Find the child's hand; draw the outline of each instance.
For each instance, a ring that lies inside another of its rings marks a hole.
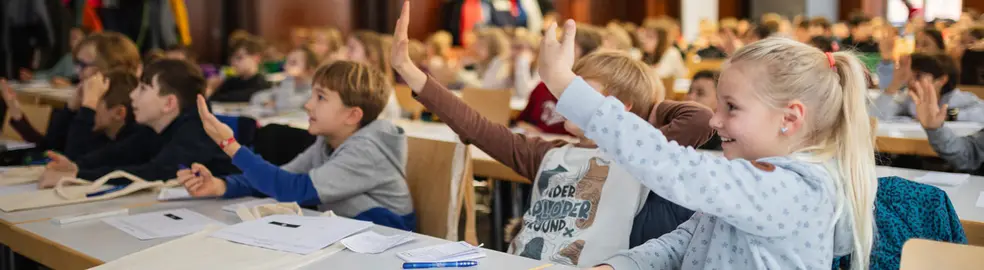
[[[884,91],[887,94],[896,94],[905,84],[913,79],[911,67],[911,55],[905,55],[901,56],[894,72],[892,80],[889,84]]]
[[[72,86],[70,79],[62,77],[57,76],[50,78],[50,82],[52,86],[52,87],[59,88],[66,88]]]
[[[561,44],[555,39],[557,24],[551,24],[544,35],[540,47],[540,62],[538,69],[541,78],[553,95],[559,98],[563,92],[576,76],[571,70],[574,63],[574,43],[576,31],[576,23],[572,20],[568,20],[565,24],[564,29],[564,33]]]
[[[208,109],[204,96],[199,95],[197,100],[198,106],[198,111],[205,131],[210,138],[218,145],[222,145],[223,142],[227,141],[231,138],[234,138],[234,134],[231,128],[217,119]],[[231,158],[239,148],[239,143],[233,142],[232,144],[228,145],[223,149]]]
[[[189,169],[182,169],[177,172],[177,179],[193,197],[216,197],[224,195],[227,187],[225,181],[214,177],[208,169],[203,165],[196,163]]]
[[[60,154],[50,151],[46,154],[51,160],[47,165],[37,186],[41,189],[51,188],[55,186],[57,182],[64,178],[76,178],[79,169],[77,165],[66,157]]]
[[[79,86],[75,87],[74,91],[74,96],[71,98],[66,106],[69,110],[74,111],[79,111],[77,110],[81,107],[83,96],[84,98],[84,91],[83,86],[81,83]]]
[[[25,82],[30,81],[33,79],[33,74],[29,69],[23,68],[19,70],[19,78],[20,80]]]
[[[7,106],[7,113],[10,117],[11,120],[19,120],[23,118],[23,112],[21,108],[21,104],[17,98],[16,92],[8,85],[6,79],[0,79],[0,87],[2,87],[2,97],[4,102]]]
[[[210,96],[214,94],[218,87],[221,86],[222,82],[222,78],[219,76],[214,76],[212,77],[207,79],[206,84],[206,91],[205,95],[210,97]]]
[[[916,118],[925,129],[938,129],[942,126],[946,118],[948,105],[945,103],[941,109],[938,103],[938,90],[932,85],[932,80],[930,76],[923,76],[920,80],[911,82],[909,91],[908,92],[913,102],[916,106]]]
[[[427,75],[416,66],[411,59],[408,52],[409,40],[407,35],[410,18],[410,1],[406,0],[403,5],[401,15],[396,24],[394,35],[394,44],[391,49],[391,65],[407,83],[414,92],[419,93],[427,82]]]
[[[109,79],[104,77],[102,73],[97,72],[97,73],[91,76],[84,81],[82,87],[82,106],[95,110],[99,102],[108,90],[110,83]]]
[[[883,30],[883,34],[878,43],[879,47],[879,51],[883,60],[894,60],[894,55],[896,43],[896,31],[894,27],[889,25]]]

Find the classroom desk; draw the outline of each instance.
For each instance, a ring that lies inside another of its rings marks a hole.
[[[33,245],[37,247],[25,255],[55,269],[83,269],[120,258],[129,254],[178,238],[176,237],[141,241],[99,220],[92,220],[61,226],[52,224],[48,221],[40,221],[18,224],[14,228],[18,233],[27,235],[29,239],[21,243],[14,243],[15,246]],[[360,254],[345,250],[328,257],[308,267],[307,269],[383,269],[399,267],[403,262],[394,254],[410,249],[439,244],[447,241],[417,233],[415,241],[380,254]],[[197,200],[164,202],[131,209],[131,215],[168,209],[187,208],[224,223],[232,225],[241,221],[234,213],[226,212],[221,209],[225,205],[251,200],[255,198],[242,198],[231,200]],[[488,256],[480,261],[479,269],[529,269],[546,263],[486,249]],[[386,235],[400,233],[396,229],[380,226],[373,226],[371,230]],[[305,215],[320,215],[317,211],[304,210]],[[565,269],[562,267],[552,267],[549,269]]]
[[[179,237],[162,238],[142,241],[99,220],[86,221],[60,226],[45,220],[33,222],[17,224],[16,229],[29,233],[48,242],[41,254],[22,254],[43,264],[48,265],[53,264],[58,265],[59,262],[47,260],[48,254],[60,254],[71,257],[85,258],[88,265],[67,265],[69,269],[78,269],[87,268],[128,255],[135,252],[178,238]],[[240,221],[234,213],[226,212],[221,209],[224,205],[248,201],[256,198],[247,197],[229,200],[197,200],[162,202],[140,207],[130,208],[130,215],[170,209],[187,208],[226,224],[234,224]],[[9,246],[16,247],[17,244]]]
[[[396,256],[397,253],[413,249],[446,243],[446,240],[424,235],[417,234],[414,241],[391,249],[379,254],[364,254],[356,253],[346,249],[301,269],[313,270],[318,269],[400,269],[403,261]],[[477,267],[466,269],[529,269],[548,264],[548,262],[540,261],[496,251],[485,249],[487,256],[476,261],[480,262]],[[399,230],[382,226],[373,226],[371,230],[384,235],[403,233]],[[554,265],[545,269],[575,269],[565,266]]]
[[[883,153],[913,155],[931,157],[936,157],[938,156],[929,144],[926,133],[918,122],[883,122],[879,121],[876,133],[877,138],[876,143],[876,150]],[[959,136],[964,136],[972,134],[984,128],[984,125],[974,122],[948,122],[943,125],[951,129]]]

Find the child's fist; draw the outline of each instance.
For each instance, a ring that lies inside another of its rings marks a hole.
[[[177,173],[177,179],[193,197],[216,197],[221,196],[225,193],[226,189],[225,181],[214,177],[206,167],[200,164],[194,163],[191,168],[179,170]]]

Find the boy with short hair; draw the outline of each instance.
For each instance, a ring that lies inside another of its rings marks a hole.
[[[290,162],[279,169],[248,149],[240,146],[233,138],[231,129],[217,120],[210,112],[200,108],[200,114],[206,130],[215,144],[219,144],[243,173],[222,178],[213,177],[208,165],[195,164],[189,169],[178,171],[178,179],[193,196],[220,196],[231,198],[260,194],[286,202],[296,202],[303,205],[323,205],[341,216],[372,222],[376,224],[411,231],[415,229],[416,219],[406,180],[405,170],[407,155],[406,137],[402,129],[383,119],[378,119],[391,93],[389,79],[380,71],[365,64],[348,61],[338,61],[316,70],[313,81],[313,94],[304,106],[310,118],[309,133],[319,136],[316,142]],[[204,106],[204,98],[199,98],[199,107]]]
[[[163,59],[147,66],[142,75],[140,87],[130,94],[135,121],[153,130],[158,135],[151,138],[131,138],[88,154],[74,162],[59,154],[49,153],[52,160],[48,165],[40,183],[41,188],[50,187],[63,177],[76,177],[88,180],[94,180],[116,170],[122,170],[150,181],[174,179],[174,173],[182,166],[194,163],[201,163],[212,167],[217,175],[225,175],[239,172],[219,147],[214,144],[205,132],[199,119],[196,115],[195,97],[203,92],[205,83],[201,73],[196,67],[187,61]]]
[[[267,89],[271,87],[271,83],[267,81],[264,75],[260,73],[259,67],[262,62],[262,56],[264,49],[263,45],[261,41],[251,37],[239,41],[233,44],[231,48],[232,54],[230,57],[230,62],[235,71],[235,77],[227,78],[216,88],[210,99],[211,101],[224,102],[248,102],[253,94],[259,91]]]
[[[512,133],[507,127],[489,122],[412,63],[406,53],[409,2],[405,2],[402,15],[396,26],[393,66],[407,81],[419,101],[448,124],[465,142],[474,144],[497,160],[533,182],[531,207],[524,215],[524,224],[509,249],[510,253],[538,260],[548,260],[565,265],[592,266],[621,250],[671,231],[694,213],[673,203],[661,205],[650,201],[665,200],[654,195],[604,154],[575,126],[565,123],[567,130],[579,137],[580,142],[573,144],[562,141],[550,141]],[[614,96],[628,104],[626,109],[646,118],[683,145],[698,145],[711,135],[711,129],[707,124],[711,116],[710,111],[699,105],[662,100],[662,84],[652,75],[648,66],[625,53],[604,51],[590,54],[578,60],[573,70],[607,95]],[[654,205],[661,209],[645,209]]]
[[[139,85],[139,79],[132,73],[121,70],[114,70],[105,75],[97,74],[83,82],[83,96],[80,109],[76,114],[75,119],[69,129],[65,150],[66,156],[70,158],[81,158],[113,143],[121,142],[131,137],[140,138],[153,138],[154,134],[152,130],[135,122],[132,108],[130,95]]]

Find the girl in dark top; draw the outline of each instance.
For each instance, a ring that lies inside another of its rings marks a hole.
[[[259,67],[262,58],[263,46],[261,42],[252,36],[241,40],[232,45],[232,55],[230,59],[231,64],[235,70],[236,76],[225,79],[216,89],[211,98],[212,101],[221,102],[248,102],[253,94],[262,90],[269,89],[272,85],[266,79],[264,75],[259,73]]]

